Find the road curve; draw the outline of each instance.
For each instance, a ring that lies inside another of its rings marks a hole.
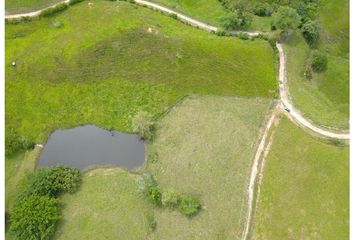
[[[316,126],[303,117],[301,113],[293,106],[289,98],[288,92],[286,72],[286,59],[284,50],[282,44],[278,43],[276,44],[279,54],[279,89],[281,101],[283,105],[284,109],[288,109],[288,115],[300,125],[316,133],[329,138],[332,138],[348,140],[350,137],[350,133],[340,133],[332,132]]]
[[[316,126],[312,123],[305,119],[298,110],[294,107],[289,99],[288,92],[286,74],[286,60],[284,51],[283,46],[279,43],[276,44],[277,48],[279,52],[279,88],[281,101],[283,105],[284,109],[288,109],[287,116],[292,119],[299,125],[316,133],[323,136],[331,138],[342,139],[348,140],[350,137],[349,133],[339,133],[330,131]],[[160,11],[167,14],[175,14],[179,20],[189,24],[200,28],[209,32],[215,32],[219,29],[217,27],[207,24],[182,14],[163,6],[158,5],[158,4],[143,0],[134,0],[136,4],[146,6],[152,9]],[[54,5],[37,11],[27,13],[10,15],[5,16],[6,19],[14,19],[24,17],[34,17],[39,15],[41,11],[50,8],[54,7],[62,3],[67,3],[71,0],[65,0]],[[260,32],[243,32],[251,36],[256,36],[260,34]],[[237,32],[229,32],[234,34]]]

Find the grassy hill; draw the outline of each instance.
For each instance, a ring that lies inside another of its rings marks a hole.
[[[66,11],[53,17],[30,22],[6,25],[6,116],[6,123],[17,128],[21,135],[41,141],[54,129],[60,127],[71,127],[79,124],[92,123],[108,128],[112,128],[124,131],[130,131],[131,118],[140,110],[145,110],[157,115],[165,110],[177,99],[187,93],[211,94],[233,96],[252,96],[273,97],[277,96],[275,57],[271,47],[264,40],[244,41],[233,38],[219,37],[186,25],[154,11],[125,2],[98,1],[84,2],[71,7]],[[10,66],[13,61],[17,63],[16,67]]]
[[[295,125],[287,119],[283,119],[276,130],[273,143],[266,161],[261,188],[259,201],[257,205],[253,229],[250,239],[255,240],[302,239],[349,239],[349,146],[333,146],[328,140],[316,139]]]

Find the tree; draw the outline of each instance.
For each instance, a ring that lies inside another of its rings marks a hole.
[[[295,9],[288,7],[281,6],[275,14],[273,14],[273,24],[276,28],[281,30],[288,36],[290,31],[295,29],[299,26],[301,21],[301,17],[300,17]]]
[[[201,206],[200,201],[196,198],[192,196],[182,196],[180,199],[179,204],[179,208],[180,212],[187,216],[192,216],[198,213],[201,208]]]
[[[35,240],[39,239],[44,240],[48,240],[53,234],[55,230],[55,226],[57,222],[61,217],[60,211],[58,207],[58,200],[47,196],[38,196],[32,195],[17,202],[14,206],[11,216],[10,220],[11,222],[10,229],[16,236],[18,240]]]
[[[221,18],[222,25],[225,29],[232,30],[237,30],[242,28],[250,24],[252,20],[252,17],[246,12],[236,11],[232,11],[234,12],[230,12],[226,15]]]
[[[79,184],[80,180],[79,170],[75,168],[71,168],[60,166],[48,168],[42,168],[36,171],[31,175],[29,177],[28,185],[28,189],[25,195],[35,195],[56,197],[62,192],[72,192],[76,190]]]
[[[151,140],[153,135],[154,125],[153,119],[151,114],[150,114],[146,112],[142,111],[135,115],[132,121],[132,123],[133,131],[139,135],[140,137],[141,138],[145,140]]]
[[[301,29],[304,37],[309,45],[312,47],[316,44],[319,38],[319,33],[318,28],[316,23],[310,20],[306,22],[305,22]]]
[[[271,16],[274,10],[273,8],[270,4],[266,3],[258,3],[254,6],[253,10],[254,14],[260,16]]]
[[[311,63],[311,66],[314,71],[319,72],[326,71],[328,62],[326,54],[323,53],[317,50],[313,52]]]

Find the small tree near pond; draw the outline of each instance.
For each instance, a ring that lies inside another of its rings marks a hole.
[[[133,131],[139,135],[142,139],[150,141],[153,137],[154,123],[152,115],[144,111],[142,111],[140,112],[133,117],[132,123]]]

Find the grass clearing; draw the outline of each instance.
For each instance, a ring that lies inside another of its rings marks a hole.
[[[125,2],[115,2],[96,0],[90,6],[84,1],[53,17],[16,25],[6,24],[6,123],[18,129],[20,134],[38,141],[44,141],[50,132],[57,128],[72,127],[76,125],[92,123],[105,128],[112,128],[122,131],[131,131],[131,119],[139,110],[145,110],[156,116],[164,111],[177,99],[187,93],[273,97],[277,97],[277,87],[275,79],[274,54],[267,42],[262,40],[244,41],[235,38],[219,37],[186,25],[160,13]],[[16,61],[17,67],[11,67],[11,61]]]
[[[153,144],[148,146],[150,157],[147,166],[148,171],[156,178],[159,187],[163,190],[173,189],[179,193],[190,194],[199,198],[203,206],[201,212],[193,218],[187,218],[176,211],[156,209],[155,214],[157,226],[150,239],[240,239],[244,225],[247,205],[247,189],[250,171],[258,138],[259,128],[270,107],[270,99],[205,96],[191,96],[157,122],[157,133]]]
[[[153,0],[153,2],[160,4],[187,15],[202,21],[206,23],[218,26],[222,25],[221,24],[221,17],[226,14],[226,10],[221,4],[218,0]]]
[[[138,187],[138,176],[118,168],[98,168],[84,173],[81,187],[75,194],[66,194],[61,197],[60,201],[63,206],[63,220],[60,222],[55,235],[53,239],[128,239],[137,240],[146,239],[149,229],[149,219],[153,218],[151,206],[142,194]]]
[[[315,138],[296,126],[285,117],[276,130],[272,147],[266,161],[261,189],[251,239],[255,240],[306,239],[349,239],[349,146],[337,147],[324,140]]]
[[[51,6],[57,3],[63,1],[61,0],[5,0],[5,10],[6,14],[10,14],[25,13],[39,10],[43,8]]]
[[[290,95],[295,106],[308,118],[320,125],[330,126],[341,129],[349,129],[349,62],[347,59],[332,55],[328,55],[328,69],[323,73],[318,74],[314,73],[311,80],[306,79],[303,74],[305,70],[307,60],[310,55],[310,50],[304,39],[301,37],[299,32],[295,32],[291,40],[284,45],[287,57],[287,75]]]

